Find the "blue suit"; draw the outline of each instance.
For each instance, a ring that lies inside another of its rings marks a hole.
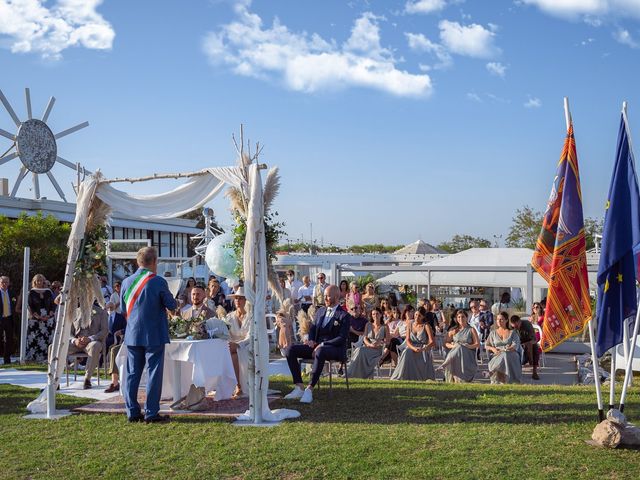
[[[345,361],[348,334],[351,322],[351,316],[336,304],[334,314],[325,325],[326,307],[319,308],[316,312],[313,324],[309,332],[309,340],[323,345],[316,350],[315,359],[313,355],[313,349],[306,345],[295,345],[291,347],[287,355],[287,361],[295,384],[303,383],[298,358],[314,359],[312,370],[311,386],[315,386],[320,378],[326,360]]]
[[[127,415],[130,419],[140,416],[141,409],[137,399],[137,394],[141,377],[146,362],[149,374],[146,391],[145,418],[156,417],[159,413],[162,382],[165,344],[169,343],[168,324],[166,309],[174,310],[178,307],[176,301],[170,292],[165,278],[154,276],[147,281],[128,315],[124,343],[128,348],[127,369],[127,378],[124,392]],[[138,269],[133,275],[125,279],[122,283],[123,300],[125,294],[142,269]]]

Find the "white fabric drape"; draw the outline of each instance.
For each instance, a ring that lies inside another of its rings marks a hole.
[[[56,313],[56,324],[52,346],[52,354],[49,360],[48,377],[48,387],[44,389],[38,397],[27,405],[27,409],[32,413],[46,413],[48,393],[55,395],[55,388],[58,384],[66,363],[71,327],[77,313],[77,303],[68,301],[71,299],[77,299],[77,290],[74,286],[75,281],[73,276],[81,242],[84,237],[90,207],[93,200],[100,176],[98,175],[89,177],[79,185],[76,209],[76,216],[73,222],[68,242],[69,251],[61,296],[62,300]]]
[[[264,422],[276,422],[289,418],[295,418],[301,416],[298,411],[287,409],[270,410],[267,396],[269,381],[268,369],[269,353],[269,345],[265,317],[265,302],[267,290],[267,268],[266,247],[264,225],[264,208],[262,183],[258,164],[250,164],[249,169],[249,200],[243,260],[244,288],[248,303],[250,303],[252,351],[252,357],[249,361],[250,409],[238,418],[239,421],[250,421],[257,424]]]
[[[225,184],[240,187],[242,180],[242,173],[239,167],[221,167],[206,169],[207,174],[200,175],[193,177],[185,183],[170,191],[164,193],[152,195],[132,195],[117,189],[107,183],[101,183],[98,187],[96,194],[101,200],[111,206],[113,212],[136,218],[147,219],[164,219],[178,217],[203,206],[221,192]]]

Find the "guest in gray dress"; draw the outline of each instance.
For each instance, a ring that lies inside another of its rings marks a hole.
[[[433,365],[431,350],[435,344],[433,333],[429,325],[425,322],[427,312],[424,307],[419,307],[414,314],[414,321],[408,326],[406,336],[406,347],[399,358],[398,364],[391,377],[392,380],[414,380],[418,381],[435,380],[435,371]]]
[[[383,315],[380,307],[374,307],[371,313],[372,322],[368,323],[365,328],[363,339],[363,345],[354,349],[347,371],[349,377],[354,378],[372,378],[376,367],[380,361],[384,347],[389,341],[389,332],[387,326],[383,324]]]
[[[471,382],[477,371],[476,351],[479,346],[479,342],[478,335],[475,329],[469,325],[467,314],[463,309],[457,310],[455,318],[457,326],[448,333],[448,340],[445,346],[450,349],[443,363],[440,368],[444,370],[446,380],[452,382]]]
[[[496,319],[497,328],[491,331],[486,343],[486,347],[488,351],[494,353],[494,355],[489,362],[488,367],[492,384],[507,383],[521,383],[522,369],[520,356],[518,352],[520,345],[520,339],[517,331],[509,328],[508,312],[501,312]]]

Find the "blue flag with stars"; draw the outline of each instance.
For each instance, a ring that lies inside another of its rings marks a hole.
[[[604,221],[601,252],[597,278],[598,287],[597,310],[597,332],[596,345],[598,358],[623,341],[623,324],[625,319],[634,316],[637,310],[636,284],[638,252],[640,248],[640,196],[635,169],[633,153],[630,146],[624,112],[619,131],[615,164],[610,186]]]

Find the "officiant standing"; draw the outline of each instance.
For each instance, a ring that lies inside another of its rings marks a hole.
[[[176,301],[170,292],[165,278],[156,275],[158,259],[156,250],[152,247],[144,247],[138,251],[136,260],[139,267],[135,273],[122,282],[122,303],[123,313],[127,318],[127,326],[124,343],[127,347],[127,377],[124,393],[127,417],[130,422],[163,423],[170,421],[168,416],[159,414],[163,374],[165,344],[169,343],[168,323],[166,309],[175,310],[177,306]],[[145,363],[148,367],[145,410],[143,415],[137,398],[137,394]]]

